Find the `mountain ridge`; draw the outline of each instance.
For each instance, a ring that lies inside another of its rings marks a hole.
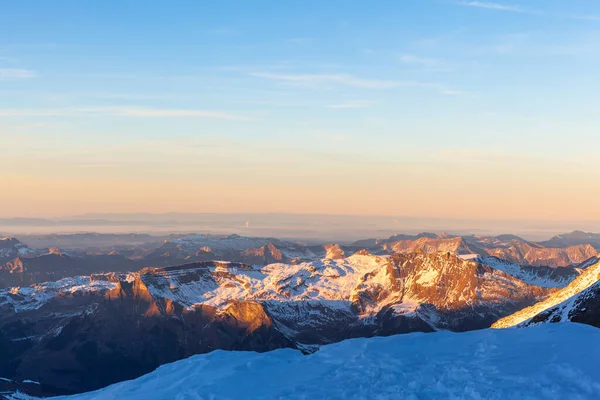
[[[565,287],[557,291],[544,300],[529,307],[523,309],[513,314],[499,320],[492,325],[493,328],[505,328],[515,326],[527,325],[528,321],[533,319],[540,314],[548,310],[565,303],[573,301],[579,294],[597,283],[600,276],[600,258],[597,258],[595,263],[587,267],[578,277]]]

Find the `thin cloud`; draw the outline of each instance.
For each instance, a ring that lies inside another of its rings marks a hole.
[[[324,88],[328,88],[334,85],[368,89],[383,89],[406,88],[420,88],[433,90],[443,94],[452,94],[457,95],[462,92],[448,87],[442,84],[428,82],[410,81],[382,80],[375,80],[359,78],[351,75],[341,74],[300,74],[296,75],[265,73],[252,73],[251,76],[263,78],[278,81],[292,86],[296,86],[320,89]],[[337,108],[360,108],[356,105],[352,105],[344,107],[337,105]]]
[[[160,109],[138,108],[114,108],[114,114],[120,116],[143,117],[199,117],[203,118],[226,119],[234,120],[247,119],[243,117],[225,112],[203,110],[187,109]],[[98,111],[102,112],[102,108]]]
[[[405,54],[400,56],[400,60],[403,64],[420,68],[430,71],[437,72],[450,72],[452,69],[450,65],[445,61],[440,59],[434,58],[425,57],[409,54]]]
[[[89,107],[85,108],[45,109],[0,109],[0,117],[28,117],[32,116],[43,117],[53,117],[70,116],[74,117],[83,116],[108,116],[131,117],[145,117],[150,118],[154,117],[181,118],[187,117],[246,121],[252,119],[247,117],[226,112],[209,110],[187,109],[164,109],[131,107]]]
[[[5,130],[10,131],[25,131],[34,130],[36,131],[42,129],[54,128],[63,127],[67,125],[64,123],[59,123],[39,122],[34,123],[14,125],[10,125],[4,128]]]
[[[399,60],[407,64],[416,64],[428,67],[437,67],[441,65],[442,61],[437,59],[431,58],[422,57],[413,55],[402,55]]]
[[[479,148],[467,148],[439,149],[432,152],[432,159],[439,160],[443,160],[449,162],[472,163],[478,163],[482,162],[491,163],[500,163],[513,165],[516,163],[534,163],[538,164],[544,161],[548,161],[547,157],[528,154],[516,154],[513,152],[498,151]]]
[[[445,89],[440,91],[440,93],[449,96],[472,96],[475,94],[468,92],[459,90]]]
[[[17,79],[23,79],[34,78],[38,75],[34,71],[23,69],[5,68],[0,70],[0,80]]]
[[[480,8],[501,11],[516,12],[523,13],[528,11],[517,5],[511,5],[499,3],[492,2],[472,1],[463,1],[456,4],[462,6]]]
[[[374,103],[373,102],[365,101],[350,101],[352,102],[347,102],[335,104],[327,105],[326,108],[335,109],[356,109],[365,108],[370,106]]]
[[[372,80],[359,78],[351,75],[341,74],[299,74],[295,75],[285,74],[261,73],[250,73],[251,76],[274,80],[297,86],[309,86],[317,87],[328,84],[335,84],[344,86],[373,89],[385,89],[403,87],[435,87],[436,85],[431,83],[411,81]]]
[[[493,2],[478,1],[474,0],[472,1],[462,1],[454,4],[461,6],[479,8],[492,10],[528,14],[556,18],[577,20],[586,21],[600,21],[600,15],[579,15],[559,14],[536,9],[523,8],[522,6],[514,4],[508,4]]]

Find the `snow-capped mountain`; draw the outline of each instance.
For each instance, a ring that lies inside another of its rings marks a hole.
[[[217,349],[265,351],[285,347],[313,351],[317,346],[350,338],[421,331],[450,330],[461,331],[487,327],[496,320],[546,297],[552,290],[529,285],[505,273],[472,260],[464,260],[450,253],[423,254],[418,253],[377,256],[363,251],[344,259],[327,259],[297,264],[276,263],[264,266],[224,262],[206,262],[166,268],[146,268],[136,273],[122,274],[112,273],[0,291],[0,349],[5,351],[0,361],[0,376],[18,380],[31,379],[42,383],[49,394],[70,391],[92,390],[121,380],[134,378],[168,362]],[[60,371],[51,366],[58,364],[64,366]]]
[[[524,326],[528,326],[540,324],[548,322],[576,322],[591,325],[600,328],[600,280],[581,292],[566,300],[557,306],[540,313],[523,324]]]
[[[279,350],[267,353],[217,351],[162,366],[155,371],[138,379],[117,384],[95,392],[57,398],[61,400],[142,399],[151,400],[196,398],[217,400],[248,399],[496,399],[600,399],[600,369],[596,368],[600,355],[600,330],[579,324],[561,324],[518,330],[482,330],[458,335],[444,332],[432,334],[412,334],[383,338],[355,339],[322,347],[318,352],[307,356],[292,350]]]
[[[440,252],[452,252],[459,255],[477,254],[483,257],[495,257],[516,264],[536,266],[563,267],[579,264],[597,255],[597,251],[590,244],[573,246],[562,248],[548,248],[536,243],[526,241],[520,238],[510,235],[504,235],[496,237],[480,236],[448,237],[448,235],[441,235],[435,238],[423,236],[415,240],[402,240],[394,242],[387,242],[382,244],[383,249],[390,253],[398,252],[402,253],[418,251],[429,253]]]
[[[33,254],[33,251],[24,244],[15,238],[11,237],[6,237],[4,238],[0,238],[0,263],[10,260],[17,257],[26,255]]]
[[[37,283],[48,282],[79,275],[87,275],[99,272],[113,272],[134,271],[140,268],[138,263],[121,255],[115,254],[91,254],[67,252],[54,248],[44,251],[31,251],[25,255],[18,256],[0,265],[0,288],[9,288],[15,286],[25,286]]]
[[[328,258],[341,259],[361,249],[355,245],[324,244],[309,245],[270,238],[245,237],[237,235],[220,236],[193,235],[178,237],[171,237],[158,247],[154,244],[117,251],[111,248],[108,252],[72,250],[66,251],[55,248],[39,250],[32,250],[15,239],[4,239],[0,244],[0,283],[0,287],[20,286],[60,279],[77,275],[86,275],[94,273],[135,271],[145,267],[164,267],[204,261],[219,260],[262,266],[274,263],[296,264]],[[594,252],[590,246],[564,248],[547,248],[511,235],[491,236],[454,236],[446,234],[437,235],[424,233],[415,236],[405,235],[396,235],[384,240],[363,241],[371,253],[381,255],[419,251],[427,253],[449,252],[468,258],[475,255],[485,258],[496,256],[509,264],[497,267],[526,282],[547,287],[561,287],[578,275],[577,261],[585,260]],[[538,266],[539,270],[532,269],[530,265]],[[548,267],[558,268],[552,272]]]
[[[194,262],[217,260],[240,262],[252,265],[265,265],[278,262],[293,263],[329,258],[335,259],[344,258],[347,252],[353,253],[355,249],[335,244],[315,245],[308,246],[270,238],[250,238],[237,235],[223,236],[210,236],[192,235],[169,240],[156,250],[149,251],[140,257],[138,252],[130,251],[121,252],[112,250],[105,253],[74,251],[67,251],[57,248],[31,250],[15,239],[6,239],[3,254],[7,256],[4,262],[0,262],[0,288],[29,285],[80,275],[87,275],[97,273],[135,271],[148,266],[157,267],[171,266]]]
[[[426,253],[445,252],[452,252],[458,254],[478,254],[483,252],[483,249],[471,246],[461,237],[440,237],[433,238],[424,236],[415,240],[402,240],[386,243],[382,246],[385,250],[391,253],[405,253],[417,251],[421,251]]]
[[[277,239],[246,237],[235,234],[223,237],[215,236],[210,237],[201,235],[195,235],[173,240],[165,243],[170,244],[178,247],[181,251],[192,250],[199,248],[205,247],[214,252],[237,251],[243,251],[250,248],[257,248],[265,245],[273,241],[278,241]]]
[[[514,243],[507,248],[501,247],[486,249],[487,254],[509,261],[525,265],[558,267],[561,266],[569,266],[582,263],[599,254],[590,244],[572,246],[564,248],[549,248],[530,243]]]
[[[529,307],[523,309],[511,315],[501,319],[492,325],[495,328],[505,328],[515,326],[520,326],[543,321],[556,322],[565,321],[569,320],[572,311],[581,306],[583,300],[593,297],[597,290],[598,282],[600,275],[600,262],[597,258],[594,264],[587,266],[580,275],[567,286],[550,295],[548,298]],[[596,324],[600,324],[599,320]]]
[[[351,246],[340,246],[336,244],[314,245],[305,245],[272,238],[246,237],[237,235],[221,236],[212,236],[195,235],[167,241],[164,245],[145,257],[142,261],[144,265],[157,267],[179,265],[183,263],[216,260],[220,260],[250,264],[265,265],[276,262],[295,263],[315,260],[327,257],[332,258],[343,258],[347,250],[351,253],[359,249]]]
[[[564,234],[560,234],[555,236],[548,240],[540,243],[541,244],[548,247],[567,247],[571,246],[585,244],[583,245],[589,244],[593,246],[596,250],[600,251],[600,234],[596,233],[592,233],[580,231],[573,231],[573,232]]]
[[[600,327],[600,281],[598,281],[586,289],[569,298],[561,303],[540,313],[517,326],[531,326],[546,323],[569,322],[575,322]]]
[[[545,288],[563,288],[569,284],[581,274],[582,270],[588,266],[589,261],[575,267],[554,267],[530,266],[517,264],[494,257],[478,257],[480,262],[493,268],[504,272],[520,280],[529,284]],[[597,260],[595,258],[590,261]]]
[[[530,242],[513,235],[487,236],[454,236],[446,234],[434,235],[429,232],[417,235],[396,235],[386,239],[371,239],[358,241],[350,245],[329,244],[325,245],[306,245],[270,238],[253,238],[236,235],[224,236],[212,236],[194,235],[166,241],[163,246],[145,256],[142,265],[156,267],[179,265],[183,263],[214,260],[221,260],[251,264],[264,265],[276,262],[293,264],[325,258],[340,258],[364,248],[374,254],[379,255],[420,251],[427,253],[444,252],[451,252],[458,255],[476,254],[482,257],[496,257],[511,263],[530,266],[571,267],[594,257],[598,252],[590,245],[579,245],[561,248],[550,248],[534,242]]]
[[[358,312],[365,320],[390,307],[401,315],[416,312],[421,303],[448,311],[485,306],[509,306],[543,297],[547,292],[535,286],[529,285],[509,275],[474,261],[461,259],[449,253],[422,254],[418,253],[398,254],[388,257],[377,256],[363,251],[345,259],[327,259],[294,265],[277,263],[262,267],[230,262],[210,262],[163,268],[147,268],[139,272],[126,275],[113,274],[92,276],[89,284],[83,284],[86,278],[70,279],[0,292],[0,299],[5,299],[2,304],[12,304],[16,308],[23,308],[17,294],[27,299],[32,290],[52,294],[76,293],[81,290],[94,292],[94,284],[105,278],[111,284],[117,281],[117,287],[135,281],[139,287],[145,287],[153,299],[167,299],[188,308],[202,304],[224,310],[232,301],[254,301],[266,304],[272,314],[283,312],[281,304],[274,308],[272,303],[312,302],[351,314]],[[99,290],[112,287],[109,285],[100,285]]]

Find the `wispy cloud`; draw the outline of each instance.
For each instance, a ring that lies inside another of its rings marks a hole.
[[[351,75],[341,74],[298,74],[294,75],[290,74],[256,73],[250,73],[251,76],[274,80],[297,86],[317,87],[329,84],[333,84],[352,87],[374,89],[385,89],[403,87],[435,87],[436,85],[431,83],[414,81],[375,80],[359,78]]]
[[[556,18],[577,20],[586,21],[600,21],[600,15],[576,15],[564,13],[555,13],[537,9],[526,8],[519,5],[494,2],[472,0],[470,1],[461,1],[454,4],[461,6],[479,8],[491,10],[529,14]]]
[[[0,68],[0,80],[19,79],[35,78],[38,75],[33,71],[24,69],[4,68]]]
[[[295,75],[287,74],[259,73],[252,73],[251,76],[263,78],[278,81],[288,85],[318,89],[329,89],[334,86],[341,86],[368,89],[418,88],[429,89],[442,94],[449,94],[458,95],[467,93],[459,90],[455,90],[442,84],[430,82],[392,80],[376,80],[360,78],[352,75],[342,74],[299,74]],[[354,104],[334,104],[332,108],[358,108],[363,107],[366,105]]]
[[[500,3],[493,2],[475,1],[462,1],[457,3],[459,5],[469,7],[481,8],[493,10],[513,12],[529,12],[518,5],[512,5]]]
[[[327,105],[326,108],[335,109],[356,109],[365,108],[370,106],[374,103],[370,101],[348,101],[350,102],[346,102],[340,103]]]
[[[513,151],[497,150],[492,150],[483,148],[471,147],[464,147],[462,148],[451,148],[437,149],[431,152],[431,160],[442,160],[446,162],[469,163],[479,163],[484,162],[487,164],[498,163],[510,165],[517,163],[538,164],[542,162],[552,161],[550,157],[537,155],[529,153],[525,154],[517,154]],[[565,163],[570,163],[565,158]]]
[[[63,123],[45,122],[38,122],[34,123],[23,124],[13,125],[9,125],[5,127],[1,127],[0,129],[7,131],[36,131],[51,128],[65,127],[67,124]],[[0,136],[2,135],[0,132]]]
[[[403,63],[410,64],[416,64],[425,66],[430,67],[436,67],[443,63],[439,59],[423,57],[419,56],[411,55],[406,54],[401,56],[400,59]]]
[[[225,112],[204,110],[188,109],[163,109],[141,108],[117,108],[106,110],[110,113],[111,112],[118,116],[145,117],[195,117],[219,119],[242,120],[246,120],[247,118],[237,115]],[[103,112],[103,108],[98,111]]]
[[[450,96],[474,96],[474,94],[469,92],[458,90],[446,89],[441,90],[441,92],[442,94]]]
[[[445,61],[437,58],[424,57],[410,54],[405,54],[400,56],[400,60],[403,64],[415,66],[429,71],[446,72],[450,71],[452,69],[450,65]]]
[[[37,116],[41,117],[82,116],[107,116],[130,117],[156,117],[179,118],[187,117],[245,121],[253,119],[248,117],[221,111],[190,109],[165,109],[132,107],[86,107],[82,108],[46,109],[0,109],[0,117],[24,117]]]

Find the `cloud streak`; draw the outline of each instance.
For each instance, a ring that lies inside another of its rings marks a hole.
[[[4,68],[0,68],[0,80],[19,79],[35,78],[38,75],[33,71],[24,69]]]
[[[500,11],[515,12],[524,13],[528,11],[517,5],[511,5],[499,3],[492,2],[476,1],[462,1],[456,4],[462,6],[480,8]]]
[[[87,107],[83,108],[43,109],[0,109],[0,117],[59,117],[66,116],[70,117],[87,116],[108,116],[127,117],[150,118],[202,118],[245,121],[252,120],[252,118],[226,112],[219,111],[192,109],[165,109],[132,107]]]
[[[278,81],[291,85],[309,87],[320,87],[324,85],[335,85],[371,89],[386,89],[402,87],[418,87],[433,88],[437,86],[436,84],[424,82],[412,81],[376,80],[359,78],[351,75],[343,74],[285,74],[263,73],[251,73],[250,76],[258,77],[266,79]]]
[[[326,108],[333,109],[357,109],[364,108],[368,107],[373,104],[373,102],[365,101],[349,101],[351,102],[346,102],[334,104],[327,105]]]
[[[389,80],[378,80],[366,79],[347,74],[284,74],[264,73],[260,73],[251,73],[250,76],[262,78],[277,81],[287,85],[317,89],[328,89],[334,86],[340,86],[363,89],[385,89],[408,88],[416,88],[429,89],[435,91],[441,94],[447,94],[458,95],[467,93],[453,89],[441,84],[429,82],[411,81]],[[326,107],[331,108],[360,108],[366,106],[363,104],[358,104],[335,104]]]
[[[412,66],[426,70],[434,72],[448,72],[452,71],[451,66],[445,61],[440,59],[420,56],[416,55],[408,54],[404,54],[399,57],[400,62],[408,66]]]
[[[472,0],[468,1],[461,1],[454,4],[466,7],[480,8],[484,9],[508,12],[528,14],[542,16],[557,18],[585,21],[600,21],[600,15],[582,15],[558,14],[541,10],[525,8],[519,5],[513,4],[507,4],[495,2],[489,2],[483,1]]]
[[[427,67],[437,67],[442,63],[439,59],[429,58],[406,54],[400,57],[400,61],[406,64],[414,64],[421,65]]]

